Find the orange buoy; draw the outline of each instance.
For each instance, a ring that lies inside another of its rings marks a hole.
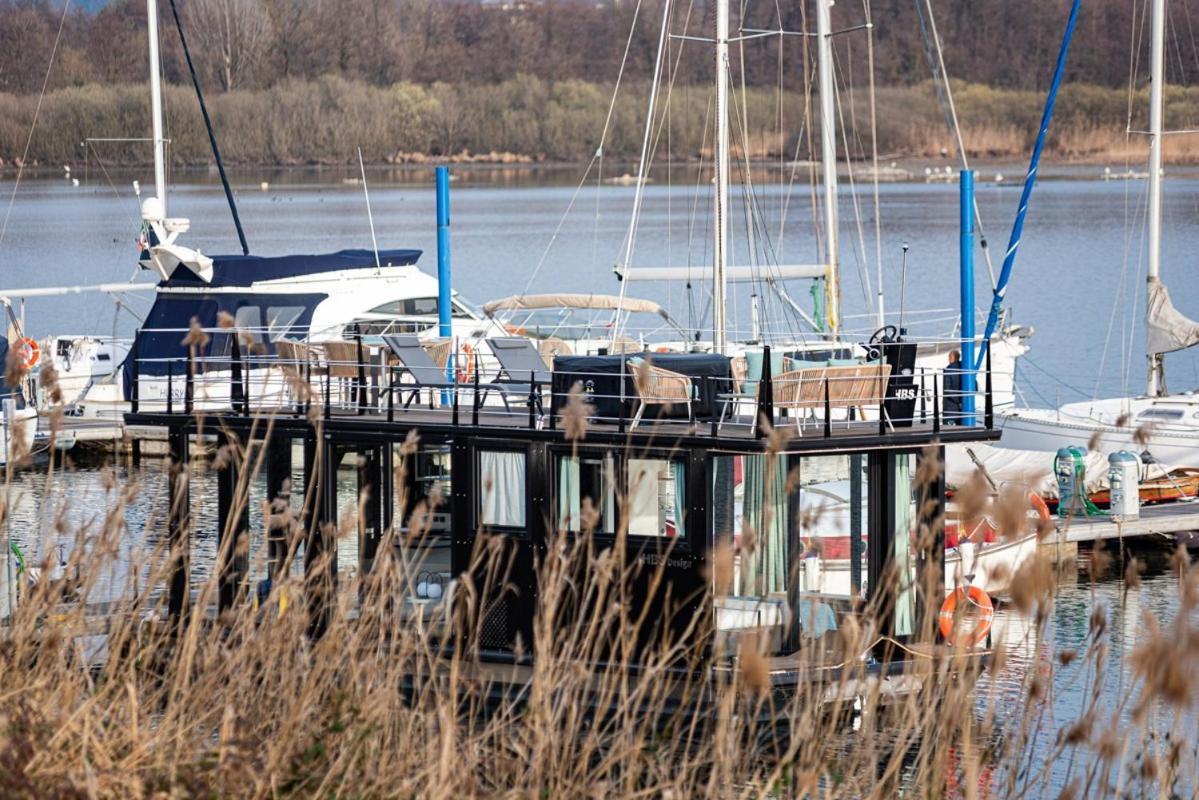
[[[38,363],[40,356],[40,350],[39,346],[35,340],[28,337],[24,337],[18,341],[17,348],[17,353],[23,369],[27,370],[31,369]]]
[[[957,605],[961,601],[967,602],[978,609],[978,622],[967,638],[967,643],[972,646],[977,645],[986,638],[991,628],[994,615],[994,607],[988,594],[978,586],[971,585],[967,587],[960,586],[947,596],[941,607],[939,614],[939,629],[944,639],[951,645],[956,643],[955,629]]]
[[[1047,523],[1051,522],[1051,517],[1049,509],[1043,498],[1037,492],[1029,492],[1029,501],[1033,509],[1037,512],[1039,522],[1043,523]]]

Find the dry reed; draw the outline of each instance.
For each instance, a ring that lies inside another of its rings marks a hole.
[[[418,619],[404,614],[400,595],[412,595],[415,565],[405,560],[428,536],[434,497],[418,505],[404,532],[385,530],[372,570],[338,586],[322,637],[310,638],[304,599],[329,589],[290,570],[279,576],[261,605],[245,601],[216,618],[208,612],[218,595],[218,572],[194,587],[189,611],[175,625],[164,616],[164,591],[174,553],[165,537],[130,569],[126,598],[99,618],[69,598],[88,597],[121,551],[124,508],[140,489],[133,483],[116,492],[99,531],[61,531],[75,539],[63,581],[42,580],[29,591],[1,633],[0,662],[6,682],[0,707],[0,794],[6,797],[295,796],[354,797],[894,797],[1037,797],[1051,787],[1050,763],[1082,753],[1061,796],[1156,793],[1195,779],[1194,759],[1174,741],[1163,740],[1151,712],[1179,715],[1195,701],[1191,678],[1199,661],[1199,634],[1188,612],[1199,599],[1199,574],[1181,557],[1184,610],[1164,626],[1148,621],[1150,635],[1130,659],[1142,687],[1111,706],[1096,689],[1073,720],[1046,720],[1048,675],[1029,669],[1018,698],[980,694],[983,667],[964,649],[937,648],[931,613],[908,645],[882,641],[874,633],[893,608],[884,601],[861,606],[840,625],[834,657],[843,667],[787,692],[773,684],[767,642],[746,636],[735,653],[710,655],[695,643],[709,640],[708,613],[668,622],[629,603],[634,580],[659,597],[670,590],[661,568],[630,568],[626,530],[607,548],[588,535],[553,534],[539,560],[532,640],[518,642],[517,654],[533,658],[514,667],[479,662],[476,632],[497,593],[514,590],[510,552],[501,537],[480,533],[470,570],[449,602]],[[1040,642],[1054,599],[1054,572],[1039,557],[1013,576],[1013,601],[1034,620],[1029,636]],[[249,503],[249,483],[262,467],[261,453],[232,441],[211,463],[201,454],[177,471],[239,468],[235,508]],[[1060,664],[1083,662],[1092,687],[1102,686],[1110,636],[1103,608],[1096,607],[1082,652],[1061,653]],[[313,534],[310,490],[301,508],[272,507],[271,525],[285,537],[290,562]],[[870,680],[862,654],[873,645],[909,659],[888,681]],[[917,588],[893,570],[882,576],[893,594],[904,587],[938,600],[942,578],[934,569]],[[735,555],[725,546],[713,554],[711,581],[724,588],[732,582]],[[936,547],[942,522],[931,519],[916,534],[920,549]],[[410,436],[399,449],[397,485],[401,486],[418,441]],[[935,465],[916,476],[921,497],[941,477]],[[332,538],[355,535],[352,518],[323,532]],[[224,549],[219,558],[264,559],[267,554]],[[1003,670],[1008,651],[1000,644],[989,669]],[[800,663],[805,675],[820,671],[819,655]],[[1127,711],[1137,712],[1116,734],[1112,726]],[[103,665],[91,650],[103,632]],[[712,588],[693,600],[710,609]]]

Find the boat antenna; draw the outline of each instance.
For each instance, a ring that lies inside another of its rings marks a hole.
[[[357,149],[361,177],[365,198],[372,243],[374,254],[377,273],[381,270],[381,266],[375,231],[371,206],[361,147]]]
[[[906,294],[906,286],[909,243],[905,240],[902,244],[901,288],[900,286],[900,303],[898,327],[898,331],[902,334],[903,329]]]
[[[185,36],[175,0],[170,0],[170,5],[194,89],[196,93],[211,148],[218,170],[219,175],[236,229],[243,255],[249,255],[249,248],[233,194],[226,173],[210,117]],[[165,202],[161,186],[158,187],[160,198]],[[153,64],[152,68],[157,69],[157,64]]]

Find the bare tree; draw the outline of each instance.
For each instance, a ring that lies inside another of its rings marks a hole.
[[[262,0],[190,0],[186,6],[190,39],[194,41],[193,57],[215,74],[223,90],[227,91],[252,82],[253,71],[271,42],[272,36],[270,16]]]

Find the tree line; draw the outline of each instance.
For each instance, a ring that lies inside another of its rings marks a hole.
[[[663,0],[272,0],[176,0],[206,90],[264,89],[296,80],[310,81],[331,75],[376,86],[447,83],[497,84],[523,74],[551,82],[575,79],[609,84],[619,76],[645,81],[653,71]],[[925,0],[863,0],[833,6],[835,30],[873,23],[873,53],[862,29],[835,37],[841,82],[863,85],[872,55],[876,82],[888,86],[914,85],[930,79],[930,24],[938,25],[948,74],[964,81],[1011,89],[1037,89],[1047,84],[1069,7],[1069,0],[930,0],[934,15],[930,21]],[[40,91],[56,39],[57,53],[47,84],[52,89],[98,83],[142,82],[147,69],[144,0],[110,0],[98,10],[63,8],[63,0],[0,0],[0,91],[23,95]],[[1121,0],[1089,0],[1083,5],[1067,79],[1115,88],[1128,84],[1131,63],[1143,62],[1147,44],[1143,37],[1145,4]],[[811,82],[810,38],[769,36],[745,41],[744,78],[748,85],[794,87]],[[733,29],[811,32],[815,17],[807,0],[780,0],[746,5],[746,17],[733,20]],[[1199,64],[1191,22],[1194,0],[1171,2],[1170,81],[1184,84]],[[674,81],[691,84],[711,80],[711,47],[690,39],[671,39],[667,67]],[[673,5],[670,23],[672,34],[711,36],[714,2]],[[186,83],[187,73],[167,0],[161,2],[164,72],[171,83]],[[740,79],[740,52],[733,65]]]

